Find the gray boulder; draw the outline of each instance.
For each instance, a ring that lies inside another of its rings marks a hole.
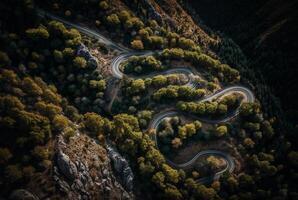
[[[120,176],[121,180],[121,181],[124,186],[128,191],[132,191],[133,187],[133,182],[134,176],[132,170],[129,165],[128,161],[117,152],[111,145],[107,145],[107,147],[108,153],[113,163],[113,166],[117,174]]]
[[[76,178],[78,171],[76,165],[70,160],[68,156],[61,151],[58,151],[57,155],[57,165],[61,173],[67,178],[72,181]]]

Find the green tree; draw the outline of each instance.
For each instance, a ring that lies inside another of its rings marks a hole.
[[[87,64],[87,60],[86,62],[85,58],[78,56],[75,58],[74,58],[73,62],[74,66],[75,66],[80,69],[86,68]]]
[[[165,86],[167,82],[167,78],[166,77],[162,75],[157,75],[159,76],[154,76],[152,80],[152,82],[153,86],[158,87]]]
[[[99,4],[99,7],[104,10],[107,10],[109,8],[109,4],[105,1],[101,1]]]
[[[125,23],[124,27],[127,29],[133,29],[138,30],[144,27],[144,25],[142,21],[138,18],[136,17],[131,17],[133,18],[129,18]]]
[[[165,174],[166,180],[168,180],[170,182],[174,183],[178,183],[179,181],[179,175],[178,171],[172,168],[168,165],[167,164],[163,164],[162,167],[163,173]]]
[[[140,40],[133,40],[131,43],[131,47],[134,49],[139,50],[143,50],[144,48],[143,42]]]
[[[85,113],[83,119],[83,124],[86,130],[87,130],[94,136],[98,136],[96,135],[102,134],[109,129],[109,122],[103,118],[99,115],[95,113]]]
[[[56,115],[53,120],[53,124],[54,130],[58,131],[62,131],[69,125],[69,121],[68,120],[65,116],[61,115]]]
[[[135,93],[139,93],[145,91],[146,87],[145,88],[145,84],[143,80],[144,79],[139,79],[132,81],[130,93],[132,94]]]
[[[41,27],[31,29],[27,29],[26,32],[27,35],[30,39],[38,41],[38,40],[43,39],[48,39],[50,35],[46,28],[39,26]]]
[[[146,159],[155,165],[155,166],[160,167],[165,163],[165,159],[163,155],[158,150],[154,148],[150,148],[148,152],[147,150],[146,157]]]
[[[206,200],[211,200],[215,199],[217,195],[215,190],[212,188],[207,188],[207,187],[203,185],[199,185],[197,188],[196,192],[196,196],[201,199]]]
[[[131,17],[130,14],[127,10],[123,10],[119,13],[119,17],[122,22],[125,22]]]
[[[42,90],[31,78],[27,77],[26,76],[23,80],[23,87],[24,91],[25,91],[30,95],[34,96],[38,96],[42,95],[43,91]]]
[[[152,178],[152,182],[156,184],[159,188],[164,188],[165,186],[165,182],[164,184],[165,180],[165,174],[164,176],[163,172],[159,171],[160,172],[155,173]]]
[[[107,15],[107,20],[108,24],[112,26],[116,26],[120,24],[120,21],[117,14],[112,14],[108,16]]]
[[[225,136],[228,132],[228,130],[226,126],[224,125],[220,125],[222,126],[218,126],[215,131],[214,133],[216,137],[221,137]]]
[[[167,184],[167,185],[165,189],[165,195],[166,199],[173,200],[182,200],[183,198],[183,197],[180,191],[173,185]]]
[[[182,143],[181,139],[176,137],[177,138],[175,138],[171,141],[172,147],[177,149],[178,148],[182,145]]]

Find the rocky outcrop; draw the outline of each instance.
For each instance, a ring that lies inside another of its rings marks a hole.
[[[121,180],[121,181],[124,186],[128,191],[132,191],[133,187],[133,180],[134,176],[132,171],[127,160],[118,153],[112,146],[108,144],[107,147],[108,153],[113,162],[113,166],[117,174],[120,176]]]
[[[94,199],[133,199],[133,195],[127,192],[117,181],[113,173],[107,153],[103,147],[98,144],[92,139],[87,136],[77,135],[70,139],[69,143],[66,144],[62,136],[58,136],[57,143],[55,149],[55,160],[53,168],[53,178],[57,188],[62,194],[67,196],[67,199],[81,199],[85,200]]]
[[[77,50],[77,55],[85,58],[87,62],[89,68],[90,68],[94,70],[98,67],[98,63],[96,59],[90,52],[88,48],[82,43],[81,43]]]
[[[57,154],[57,165],[62,174],[66,176],[68,179],[73,181],[75,179],[78,172],[76,165],[69,159],[69,157],[60,150]]]
[[[9,200],[39,200],[39,198],[28,191],[24,189],[17,189],[19,190],[14,190],[11,195],[10,194]]]

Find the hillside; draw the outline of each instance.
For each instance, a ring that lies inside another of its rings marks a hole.
[[[205,11],[196,13],[180,0],[87,0],[69,1],[51,0],[47,1],[5,0],[0,3],[0,188],[0,199],[22,200],[57,199],[82,199],[86,200],[109,199],[161,199],[166,200],[201,199],[205,200],[242,199],[297,199],[297,180],[298,154],[294,132],[290,131],[284,111],[271,91],[274,85],[262,79],[262,74],[253,68],[255,63],[266,62],[265,57],[258,57],[253,64],[248,54],[253,42],[235,41],[249,45],[242,50],[233,40],[222,34],[213,31],[212,26],[220,26],[217,22],[208,27],[208,23],[203,24],[197,13],[207,16]],[[259,38],[259,48],[264,49],[268,45],[275,47],[270,41],[288,21],[283,21],[274,27],[270,26],[252,37]],[[263,7],[270,9],[269,5],[254,4]],[[261,27],[267,24],[259,22],[256,26]],[[254,20],[251,15],[246,20]]]
[[[297,73],[296,66],[298,62],[297,57],[297,51],[298,49],[296,36],[298,32],[297,10],[298,6],[297,2],[293,1],[268,0],[266,1],[244,1],[238,2],[226,0],[222,1],[214,0],[210,1],[200,0],[195,2],[185,1],[196,10],[202,20],[215,31],[220,31],[233,38],[246,54],[250,61],[249,65],[253,70],[257,70],[261,72],[267,83],[273,90],[276,96],[280,98],[283,107],[286,111],[287,116],[295,125],[298,119],[297,112],[297,101],[294,100],[297,95],[296,82],[296,75]],[[215,12],[208,12],[212,10]]]

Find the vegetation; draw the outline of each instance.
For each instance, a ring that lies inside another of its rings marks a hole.
[[[214,200],[227,199],[297,199],[296,186],[298,159],[298,151],[290,140],[296,137],[283,134],[283,128],[276,123],[278,116],[274,117],[262,112],[260,103],[244,103],[239,95],[234,94],[211,101],[199,102],[198,100],[218,88],[218,81],[224,84],[240,82],[240,72],[231,67],[211,53],[209,47],[199,47],[193,40],[179,35],[179,31],[149,17],[148,9],[139,1],[128,6],[127,1],[121,1],[121,6],[115,6],[119,1],[61,1],[51,0],[37,3],[44,8],[51,8],[69,20],[84,22],[86,18],[97,26],[99,31],[107,32],[112,38],[125,45],[139,51],[146,49],[160,49],[161,53],[148,56],[132,57],[121,67],[126,75],[142,75],[150,73],[157,73],[149,78],[125,78],[121,81],[119,93],[115,99],[117,112],[107,113],[104,109],[107,105],[106,90],[113,81],[106,77],[97,61],[98,50],[92,55],[88,48],[89,44],[77,30],[65,27],[62,23],[56,21],[38,20],[33,11],[34,7],[30,1],[15,4],[15,12],[11,12],[15,24],[8,24],[8,20],[1,20],[0,55],[0,130],[2,137],[0,141],[0,161],[1,193],[6,199],[14,189],[26,188],[37,175],[52,174],[56,136],[64,136],[66,143],[76,134],[84,134],[98,140],[100,145],[105,145],[105,139],[109,140],[129,162],[138,183],[137,192],[150,199],[169,199],[173,200],[192,199]],[[225,172],[219,179],[205,185],[197,182],[198,178],[213,174],[226,167],[225,160],[215,156],[206,157],[199,163],[206,166],[190,172],[171,166],[165,156],[172,156],[184,147],[191,145],[190,141],[203,142],[225,141],[218,148],[231,154],[242,166],[241,173],[237,174]],[[183,74],[156,75],[178,63],[188,63],[206,76],[208,81],[194,78],[199,90],[185,85],[188,81]],[[164,119],[156,130],[148,129],[157,112],[170,107],[174,102],[177,109],[187,114],[185,118],[173,117]],[[208,126],[203,120],[224,118],[235,112],[239,110],[239,118]],[[42,193],[52,197],[57,191],[42,187]],[[136,6],[147,17],[142,19],[138,10],[130,10]],[[190,114],[201,119],[190,121]],[[108,51],[107,59],[114,54]],[[156,132],[157,142],[153,139]],[[3,12],[1,16],[9,17]]]
[[[56,135],[61,134],[66,130],[75,130],[74,122],[70,120],[67,116],[62,115],[65,110],[69,107],[68,102],[59,95],[53,85],[47,85],[40,77],[20,76],[12,70],[1,68],[0,81],[1,85],[0,92],[0,125],[2,138],[0,152],[0,167],[1,171],[0,175],[7,184],[5,188],[17,184],[27,181],[26,176],[32,177],[35,173],[41,172],[50,167],[52,151],[50,143]],[[71,112],[72,116],[78,115],[77,111],[74,110]]]
[[[208,101],[196,103],[197,102],[183,102],[181,101],[177,103],[176,107],[180,110],[185,112],[189,112],[197,116],[202,117],[207,117],[212,118],[220,116],[224,116],[236,109],[240,104],[241,100],[237,94],[231,94],[233,95],[226,96],[221,99],[217,101]],[[242,110],[244,107],[243,105]]]

